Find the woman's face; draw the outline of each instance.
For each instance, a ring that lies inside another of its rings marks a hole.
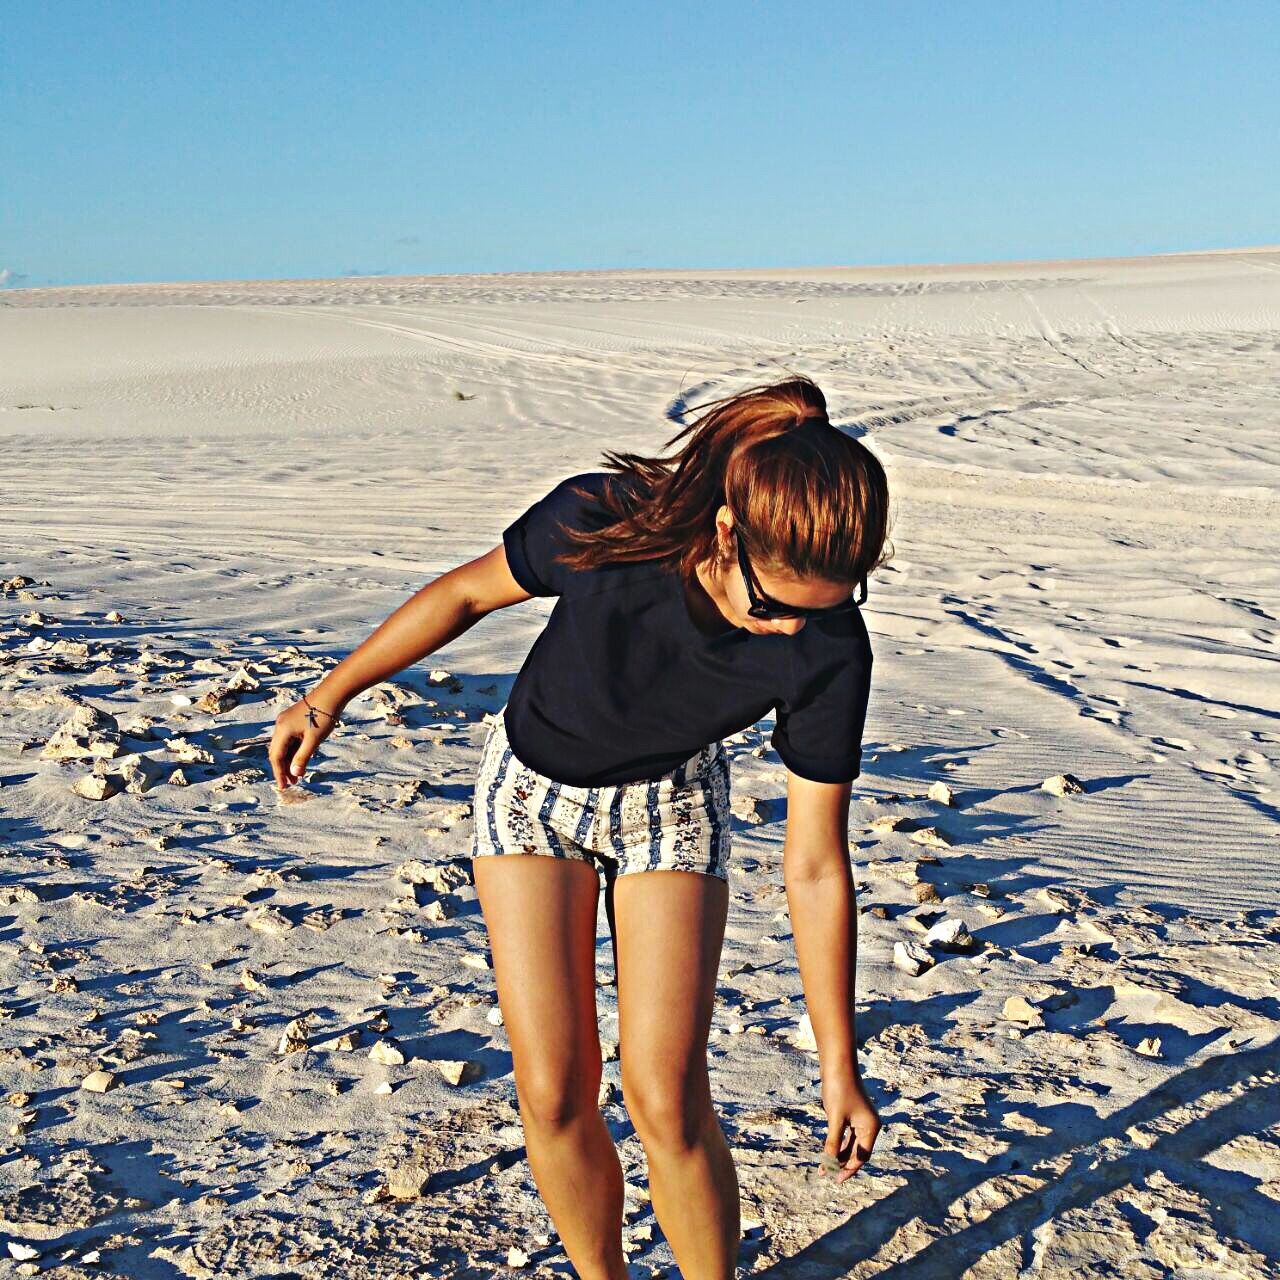
[[[795,634],[805,626],[805,617],[757,618],[748,613],[751,602],[746,583],[738,562],[732,526],[732,516],[727,507],[722,507],[717,519],[720,548],[720,562],[717,567],[717,583],[723,596],[717,603],[735,625],[757,634]],[[803,607],[824,607],[841,603],[853,593],[855,586],[813,578],[801,578],[789,573],[775,571],[754,562],[750,565],[758,588],[773,600]]]

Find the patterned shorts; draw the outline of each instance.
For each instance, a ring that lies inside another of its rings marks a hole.
[[[492,722],[482,752],[475,787],[472,857],[502,854],[538,854],[598,863],[607,876],[658,869],[688,870],[726,879],[731,847],[729,760],[722,741],[712,742],[661,778],[605,786],[579,787],[557,782],[533,770],[513,755],[501,711]]]

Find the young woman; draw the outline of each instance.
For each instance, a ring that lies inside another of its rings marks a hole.
[[[851,781],[858,775],[873,655],[859,608],[868,574],[885,561],[889,494],[883,468],[870,450],[828,423],[824,395],[811,379],[796,377],[714,401],[668,443],[689,440],[667,459],[605,451],[611,471],[569,476],[510,524],[493,551],[438,578],[404,604],[311,692],[279,716],[269,751],[278,787],[296,783],[350,698],[448,643],[488,613],[539,594],[559,597],[485,740],[475,787],[472,871],[489,937],[531,1170],[570,1259],[581,1277],[622,1278],[623,1171],[598,1105],[601,1059],[595,999],[595,927],[602,870],[616,969],[623,1096],[647,1156],[653,1209],[687,1280],[732,1277],[740,1236],[738,1181],[710,1096],[706,1049],[728,906],[729,760],[722,739],[775,712],[771,741],[788,771],[784,878],[804,992],[818,1047],[827,1130],[824,1154],[843,1182],[869,1157],[881,1124],[858,1074],[853,1013],[856,922],[847,838]]]

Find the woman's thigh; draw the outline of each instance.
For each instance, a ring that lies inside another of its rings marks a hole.
[[[728,909],[728,884],[717,876],[678,870],[658,870],[619,876],[614,887],[620,1048],[624,1098],[639,1134],[682,1143],[694,1141],[711,1103],[707,1083],[706,1050]]]
[[[524,1116],[554,1124],[570,1120],[585,1106],[595,1107],[602,1069],[596,1004],[595,945],[599,887],[598,870],[583,861],[534,855],[473,858],[473,875],[490,942],[498,998],[512,1052],[517,1093]]]

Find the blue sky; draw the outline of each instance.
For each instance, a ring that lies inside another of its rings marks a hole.
[[[647,267],[695,268],[989,261],[1133,254],[1258,245],[1280,241],[1280,3],[1232,0],[825,3],[442,3],[142,2],[138,0],[13,0],[0,23],[0,271],[8,285]]]

